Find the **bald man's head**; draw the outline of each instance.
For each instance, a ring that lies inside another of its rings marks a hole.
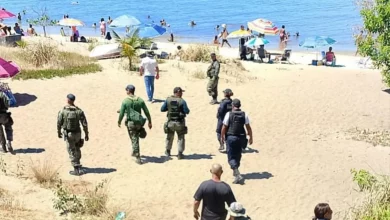
[[[219,164],[213,164],[210,170],[211,173],[220,177],[223,171],[222,168],[223,167]]]

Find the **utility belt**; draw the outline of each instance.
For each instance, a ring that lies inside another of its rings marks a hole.
[[[227,133],[226,136],[232,136],[241,137],[245,137],[246,139],[246,134],[237,134]]]
[[[76,131],[63,130],[64,141],[66,141],[68,137],[68,133],[72,132],[73,133],[81,133],[81,129],[80,131],[74,130]],[[84,139],[80,139],[79,142],[75,143],[76,145],[76,147],[82,148],[84,144]]]

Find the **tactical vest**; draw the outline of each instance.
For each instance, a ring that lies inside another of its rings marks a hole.
[[[184,119],[185,115],[182,111],[183,111],[183,104],[182,99],[178,97],[172,96],[173,97],[169,97],[167,100],[168,114],[167,112],[168,121],[180,121]]]
[[[218,115],[218,119],[219,117],[222,121],[223,120],[225,116],[228,113],[226,112],[231,112],[232,110],[232,100],[227,98],[226,98],[222,100],[222,106],[224,106],[224,108],[222,110],[221,115]]]
[[[245,112],[244,112],[240,110],[236,110],[238,111],[234,111],[230,112],[229,119],[229,127],[227,133],[228,135],[237,136],[245,136],[246,134],[244,126],[245,126]]]
[[[64,120],[63,129],[67,131],[76,131],[80,129],[79,122],[78,111],[77,113],[78,108],[74,106],[65,106],[63,112]]]

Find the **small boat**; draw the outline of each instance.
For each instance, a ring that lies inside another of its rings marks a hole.
[[[89,57],[97,59],[101,59],[116,58],[121,56],[122,49],[120,44],[116,43],[112,44],[107,44],[96,46],[90,53]]]

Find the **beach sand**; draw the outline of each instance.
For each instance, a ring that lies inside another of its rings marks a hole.
[[[249,215],[254,219],[309,219],[313,214],[314,206],[320,202],[328,202],[334,211],[335,219],[341,219],[344,211],[358,203],[362,195],[356,191],[357,185],[353,183],[350,168],[365,169],[381,174],[390,174],[390,149],[352,140],[347,130],[355,128],[378,130],[389,130],[390,95],[382,90],[387,88],[382,84],[379,70],[359,69],[356,63],[359,58],[343,56],[337,59],[346,68],[315,67],[304,64],[262,64],[243,62],[246,71],[241,71],[237,68],[224,67],[219,86],[219,100],[225,88],[232,88],[235,97],[241,100],[242,108],[249,116],[254,135],[254,143],[251,151],[243,155],[240,170],[246,179],[245,185],[232,185],[233,177],[227,162],[227,155],[219,153],[215,130],[217,105],[209,105],[210,98],[206,91],[207,79],[195,79],[192,75],[196,70],[206,72],[208,64],[172,60],[160,65],[161,77],[155,84],[155,98],[164,99],[171,95],[174,87],[179,86],[186,90],[183,97],[187,102],[191,111],[187,118],[188,134],[186,138],[186,159],[179,161],[174,155],[170,161],[164,156],[165,136],[163,130],[166,114],[160,112],[161,103],[147,104],[152,116],[153,127],[146,139],[140,141],[143,165],[136,165],[131,156],[131,144],[125,127],[117,128],[117,111],[126,95],[125,87],[128,83],[136,86],[136,95],[146,99],[143,78],[137,74],[126,72],[120,59],[99,61],[104,70],[99,73],[46,80],[11,81],[10,85],[21,106],[11,109],[14,120],[14,147],[19,153],[14,156],[8,154],[0,156],[7,164],[7,169],[16,171],[18,164],[25,164],[25,174],[29,173],[29,163],[48,160],[59,167],[59,177],[66,181],[85,181],[96,184],[105,179],[109,179],[110,204],[131,210],[128,214],[133,219],[192,219],[193,194],[201,182],[210,178],[209,168],[214,163],[222,163],[224,170],[222,179],[231,185],[237,200],[244,205]],[[66,96],[69,92],[76,95],[76,105],[84,110],[89,123],[90,139],[82,149],[82,165],[92,172],[78,178],[69,175],[70,165],[64,141],[57,138],[56,127],[57,112],[66,104]],[[53,192],[29,180],[0,174],[0,187],[9,191],[31,211],[24,215],[20,213],[0,212],[0,219],[63,219],[53,208]],[[64,42],[66,49],[87,54],[86,46]],[[314,54],[297,54],[293,60],[305,63]],[[176,154],[177,146],[175,140],[172,152]],[[33,149],[27,153],[23,153],[23,149]]]

